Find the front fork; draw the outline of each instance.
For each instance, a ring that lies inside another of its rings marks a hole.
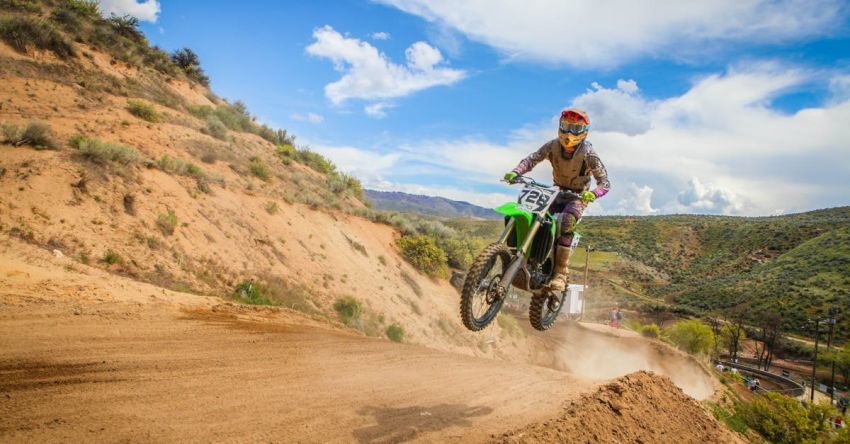
[[[531,244],[537,232],[542,224],[542,220],[536,213],[533,217],[533,221],[521,245],[518,246],[516,256],[505,272],[500,281],[498,291],[499,297],[504,297],[507,293],[509,287],[512,283],[516,275],[525,264],[527,260],[527,255]],[[505,242],[515,224],[515,219],[511,219],[507,225],[499,240],[501,242]]]

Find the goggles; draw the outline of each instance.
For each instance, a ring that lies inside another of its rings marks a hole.
[[[589,126],[584,124],[578,123],[572,123],[564,121],[561,121],[559,130],[563,134],[571,133],[569,134],[579,135],[584,133],[587,131]]]

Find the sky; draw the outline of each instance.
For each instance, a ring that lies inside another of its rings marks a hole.
[[[653,0],[645,3],[628,0],[444,0],[232,1],[100,0],[103,12],[135,15],[150,42],[170,51],[188,46],[198,54],[216,95],[244,102],[260,122],[286,129],[297,137],[296,143],[327,155],[341,170],[359,177],[366,188],[442,196],[492,207],[514,199],[519,190],[499,182],[520,160],[556,136],[558,114],[571,105],[587,110],[592,124],[588,138],[608,170],[612,191],[589,207],[587,215],[624,214],[639,215],[689,213],[758,216],[790,213],[850,204],[850,3],[845,0]],[[544,160],[531,176],[551,184],[551,170]]]

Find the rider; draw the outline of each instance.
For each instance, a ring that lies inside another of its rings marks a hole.
[[[585,140],[588,133],[590,122],[586,113],[580,109],[568,108],[561,113],[559,124],[558,138],[545,143],[542,147],[524,159],[511,171],[503,176],[506,181],[511,182],[518,176],[530,171],[544,159],[548,159],[552,166],[554,183],[559,187],[580,194],[580,199],[565,203],[562,211],[562,227],[558,243],[554,268],[554,276],[548,285],[551,291],[561,292],[565,290],[568,280],[570,247],[576,227],[586,206],[609,191],[610,185],[605,167],[593,149],[591,143]],[[589,190],[591,174],[595,179],[597,186],[593,191]],[[553,206],[553,212],[557,210],[558,200]]]

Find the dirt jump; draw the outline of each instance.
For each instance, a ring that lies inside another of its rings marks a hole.
[[[371,443],[416,441],[441,442],[525,441],[530,442],[650,442],[676,436],[685,441],[727,442],[737,440],[664,376],[640,373],[615,380],[616,374],[593,375],[575,366],[570,349],[553,353],[561,335],[595,337],[599,351],[620,339],[573,325],[539,337],[538,365],[496,361],[365,337],[302,314],[269,307],[245,307],[214,298],[174,292],[93,269],[62,268],[49,254],[22,257],[7,246],[0,248],[0,418],[0,442],[85,441],[217,441],[354,442]],[[672,356],[667,361],[689,362]],[[547,352],[554,362],[543,362]],[[668,420],[677,414],[681,421]]]

